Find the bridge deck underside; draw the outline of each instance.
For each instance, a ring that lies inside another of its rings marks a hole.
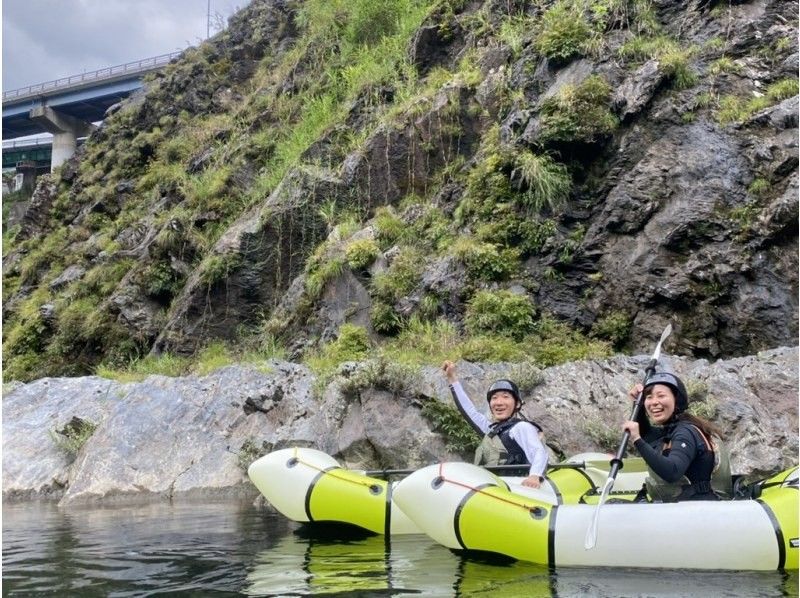
[[[107,109],[141,87],[141,82],[137,80],[123,82],[119,82],[113,85],[46,98],[45,104],[61,113],[66,114],[87,122],[94,122],[102,120]],[[29,119],[28,114],[33,107],[42,105],[42,98],[10,103],[3,105],[3,125],[2,138],[6,140],[24,136],[38,134],[43,132],[41,126]]]

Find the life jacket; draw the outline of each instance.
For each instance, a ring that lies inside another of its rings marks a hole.
[[[708,495],[707,499],[712,500],[719,498],[728,499],[732,498],[732,480],[730,470],[730,457],[728,449],[720,438],[715,436],[709,438],[695,425],[689,424],[696,430],[706,445],[706,449],[714,455],[714,466],[709,480],[697,480],[693,482],[685,476],[673,483],[665,481],[648,466],[648,475],[645,480],[647,495],[653,500],[667,502],[674,502]],[[667,439],[661,450],[665,451],[671,448],[671,439]]]
[[[475,453],[474,465],[530,465],[524,452],[517,442],[509,435],[514,426],[524,421],[535,426],[541,435],[541,428],[533,422],[516,417],[512,417],[504,421],[492,424],[489,431],[483,438]]]

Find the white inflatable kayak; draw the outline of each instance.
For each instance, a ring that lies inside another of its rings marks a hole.
[[[796,466],[764,483],[762,495],[756,500],[718,501],[692,501],[677,503],[604,504],[599,512],[597,541],[592,549],[586,549],[584,543],[597,506],[586,504],[551,504],[510,491],[503,482],[481,468],[463,463],[445,463],[424,468],[403,479],[394,490],[393,499],[417,526],[439,543],[449,548],[494,552],[518,559],[550,566],[628,567],[755,570],[798,569],[798,475]]]
[[[299,522],[336,522],[354,525],[379,534],[422,533],[420,529],[392,500],[395,484],[360,471],[342,468],[335,459],[323,452],[309,448],[290,448],[276,451],[262,457],[249,466],[248,475],[256,487],[277,510],[289,519]],[[517,493],[547,504],[558,504],[597,501],[598,492],[607,479],[610,456],[598,453],[579,454],[548,471],[547,477],[541,488],[533,489],[521,486],[522,477],[499,478],[478,467],[499,484]],[[615,484],[615,497],[629,501],[641,487],[646,474],[642,460],[629,459]]]

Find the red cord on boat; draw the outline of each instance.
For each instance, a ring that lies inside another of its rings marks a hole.
[[[444,475],[443,468],[444,463],[439,463],[439,477],[443,482],[447,482],[452,484],[469,490],[473,492],[483,494],[488,497],[511,505],[520,507],[528,511],[537,507],[539,505],[526,505],[519,502],[494,495],[484,491],[482,488],[477,488],[461,482],[454,480],[447,479]]]

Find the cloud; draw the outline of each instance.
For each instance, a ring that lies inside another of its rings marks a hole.
[[[208,0],[71,0],[4,0],[3,8],[3,89],[8,90],[180,50],[203,41],[206,35]],[[211,0],[212,25],[219,20],[216,16],[226,19],[239,7],[246,5],[248,0]]]

